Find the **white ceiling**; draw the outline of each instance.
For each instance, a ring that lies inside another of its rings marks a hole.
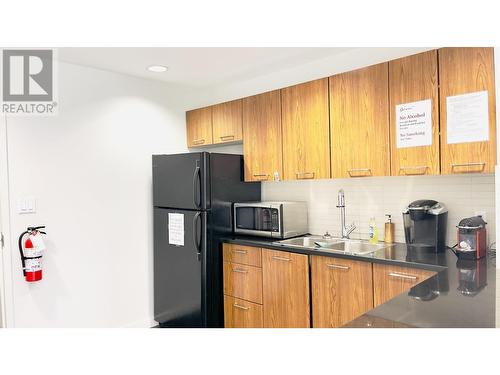
[[[351,48],[262,48],[257,48],[58,48],[58,57],[61,61],[117,72],[135,76],[167,82],[182,86],[193,88],[205,88],[218,85],[222,85],[235,81],[242,81],[266,75],[280,70],[289,69],[316,61],[332,57],[352,49]],[[154,73],[147,70],[149,65],[164,65],[169,68],[167,72],[161,73]]]

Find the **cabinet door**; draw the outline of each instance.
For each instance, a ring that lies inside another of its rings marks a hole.
[[[188,147],[195,147],[200,146],[209,145],[213,143],[212,132],[212,107],[207,107],[188,111],[186,113],[187,139]]]
[[[279,179],[283,178],[282,161],[281,103],[280,95],[280,91],[276,90],[243,99],[243,124],[245,176],[245,181],[262,181]]]
[[[286,252],[262,249],[263,273],[263,298],[264,320],[264,327],[271,328],[310,328],[309,280],[308,263],[308,257],[305,255]]]
[[[332,178],[374,176],[385,176],[390,174],[389,157],[388,63],[384,63],[329,77],[330,87],[330,110],[331,144]]]
[[[224,296],[224,328],[263,328],[263,318],[262,305],[253,303],[243,300],[228,296]]]
[[[282,108],[283,156],[284,179],[313,179],[330,178],[329,126],[328,111],[328,80],[326,78],[286,88],[281,90]]]
[[[363,314],[373,308],[372,263],[330,257],[312,256],[311,266],[312,302],[313,327],[327,328],[339,327]]]
[[[435,275],[436,272],[427,270],[381,264],[373,264],[373,276],[374,298],[374,307],[380,305],[402,293],[408,290],[414,286]]]
[[[215,144],[240,141],[242,140],[242,99],[214,105],[213,108],[213,112],[212,116],[213,124],[213,143]]]
[[[392,176],[407,175],[435,175],[440,173],[439,138],[439,113],[437,49],[395,60],[389,62],[390,123],[391,145],[391,172]],[[425,146],[398,148],[397,140],[401,133],[397,126],[397,120],[401,114],[396,111],[396,105],[415,102],[431,99],[431,112],[425,114],[431,118],[432,126],[431,139],[433,144]]]
[[[478,172],[493,173],[496,162],[496,120],[493,48],[445,48],[439,50],[440,107],[441,125],[441,170],[442,174],[461,173],[473,173]],[[447,139],[447,97],[479,91],[488,90],[489,141],[448,144]]]

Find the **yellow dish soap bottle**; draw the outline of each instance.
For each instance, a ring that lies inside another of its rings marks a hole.
[[[372,217],[369,222],[369,242],[372,244],[377,244],[378,242],[378,236],[376,224],[375,219],[376,218]]]

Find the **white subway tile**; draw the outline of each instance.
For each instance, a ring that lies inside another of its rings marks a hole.
[[[346,220],[349,225],[352,221],[358,226],[352,234],[352,238],[368,238],[369,217],[375,217],[379,238],[383,241],[385,214],[391,214],[396,227],[396,241],[404,242],[403,220],[402,213],[410,202],[419,199],[433,199],[443,202],[449,209],[447,235],[449,244],[454,245],[456,236],[456,226],[462,218],[472,216],[478,211],[486,212],[489,242],[495,241],[495,192],[494,175],[472,175],[376,177],[359,179],[332,179],[301,181],[267,182],[262,184],[262,195],[264,200],[300,200],[308,202],[309,216],[309,232],[322,235],[327,230],[333,235],[340,235],[340,213],[336,207],[338,189],[344,189],[346,202]]]

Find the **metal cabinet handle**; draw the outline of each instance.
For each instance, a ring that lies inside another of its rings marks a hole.
[[[296,172],[296,178],[299,179],[313,179],[315,175],[315,172]]]
[[[483,167],[479,170],[483,170],[486,163],[484,162],[472,162],[468,163],[465,163],[451,164],[451,169],[452,173],[456,172],[453,170],[457,167],[470,167],[479,166]],[[477,170],[474,170],[470,171],[459,171],[462,173],[472,173],[477,172]]]
[[[244,274],[248,273],[248,270],[243,269],[239,268],[235,268],[231,270],[234,272],[239,273],[244,273]]]
[[[270,176],[269,174],[253,174],[253,177],[257,178],[255,179],[264,180],[268,180]]]
[[[355,168],[353,169],[349,169],[347,170],[350,177],[359,177],[369,175],[371,175],[371,169],[369,168]],[[353,171],[354,173],[363,172],[369,172],[368,174],[352,176]]]
[[[234,306],[233,307],[247,311],[245,310],[249,310],[249,307],[242,306],[236,303],[232,305]]]
[[[417,280],[418,278],[417,276],[409,275],[393,272],[392,272],[388,274],[389,276],[394,277],[406,279],[411,280]]]
[[[229,141],[234,140],[235,136],[233,135],[228,135],[224,136],[220,136],[220,139],[223,141]]]
[[[205,143],[205,139],[195,139],[197,140],[193,140],[193,144],[196,145],[204,144]]]
[[[234,249],[231,251],[234,253],[242,254],[246,254],[249,253],[245,250],[242,250]]]
[[[351,268],[348,266],[339,265],[335,264],[327,264],[327,267],[334,269],[340,269],[347,270]]]
[[[276,260],[285,261],[291,261],[291,259],[289,258],[287,258],[279,256],[272,256],[272,259]]]
[[[409,175],[418,174],[425,174],[428,168],[429,168],[427,165],[424,165],[420,166],[402,166],[401,165],[400,170],[404,172],[405,175],[411,174]],[[408,170],[422,170],[422,173],[407,173]]]

